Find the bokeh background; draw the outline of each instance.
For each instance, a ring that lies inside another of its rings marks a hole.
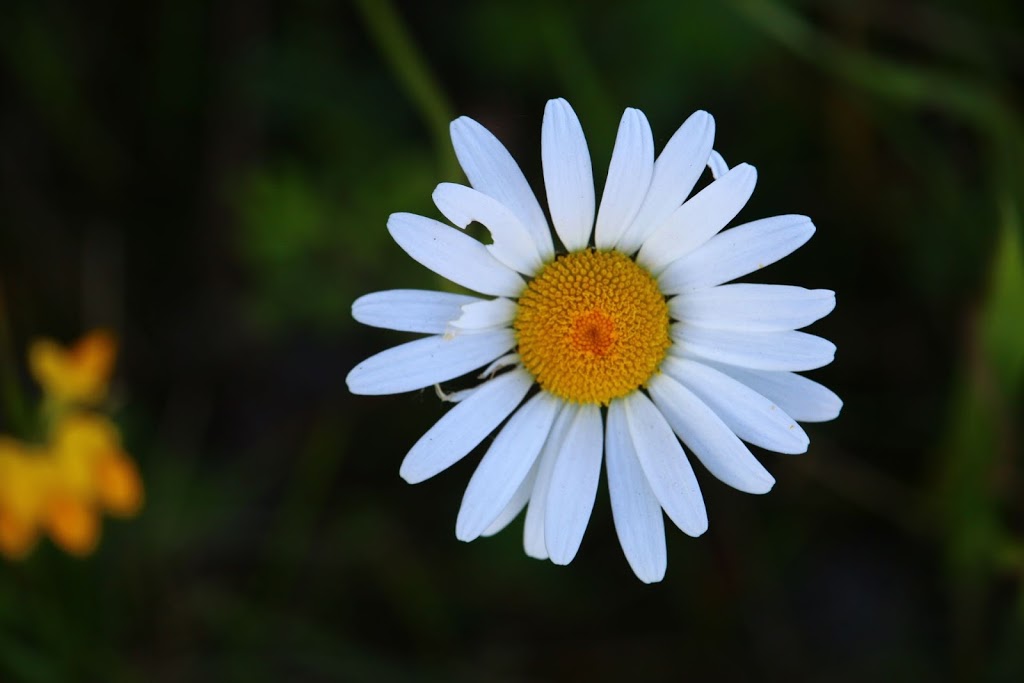
[[[113,328],[122,343],[111,407],[146,483],[147,507],[134,521],[106,521],[101,547],[81,560],[43,542],[28,560],[0,562],[0,681],[84,681],[725,680],[1024,680],[1024,485],[1021,454],[1024,376],[1024,266],[1021,209],[1024,199],[1024,5],[1011,0],[633,2],[168,0],[149,3],[6,2],[0,16],[0,431],[22,437],[17,413],[37,398],[23,359],[31,339],[46,334],[68,342],[96,326]],[[670,531],[668,576],[657,586],[634,579],[617,545],[604,484],[580,554],[568,569],[524,557],[519,523],[493,538],[463,545],[454,538],[455,513],[479,452],[428,483],[410,488],[396,474],[406,450],[445,410],[430,391],[390,397],[351,397],[343,378],[358,360],[409,337],[353,324],[348,309],[356,295],[384,288],[443,286],[390,241],[384,222],[396,210],[437,216],[429,197],[437,182],[462,180],[447,135],[448,120],[467,113],[503,139],[539,190],[539,133],[544,101],[559,95],[573,103],[587,132],[600,188],[623,107],[647,112],[659,147],[694,109],[708,109],[718,121],[716,146],[730,163],[750,162],[760,169],[758,189],[739,220],[785,213],[809,214],[819,230],[807,247],[762,273],[761,280],[835,289],[838,309],[811,330],[838,343],[836,363],[812,374],[846,400],[838,421],[808,427],[812,447],[804,457],[758,453],[779,482],[767,497],[740,495],[698,469],[712,526],[699,540]]]

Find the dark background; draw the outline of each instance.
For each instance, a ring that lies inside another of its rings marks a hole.
[[[1022,389],[1024,385],[1024,261],[1022,257],[1024,6],[1017,2],[829,1],[454,2],[181,0],[146,3],[7,2],[0,11],[0,368],[7,400],[0,410],[1,431],[21,437],[13,405],[36,398],[24,366],[24,349],[39,334],[69,341],[95,326],[111,326],[122,340],[115,392],[116,416],[147,485],[147,507],[135,521],[106,523],[100,551],[79,561],[44,543],[25,563],[0,563],[0,681],[754,680],[1024,680],[1024,484],[1021,473]],[[763,273],[763,280],[836,290],[837,311],[811,329],[839,346],[835,364],[812,374],[846,401],[838,421],[808,427],[812,447],[804,457],[757,453],[779,482],[769,496],[744,496],[699,471],[711,529],[696,541],[670,529],[668,577],[653,587],[635,580],[617,545],[604,486],[579,555],[567,569],[524,557],[519,522],[498,536],[465,545],[454,539],[455,513],[477,456],[414,488],[396,475],[405,450],[445,411],[430,391],[375,398],[349,396],[343,378],[356,362],[409,336],[356,326],[348,311],[355,296],[382,288],[445,286],[403,254],[384,230],[388,213],[405,210],[438,217],[429,196],[437,182],[462,179],[447,137],[448,120],[470,114],[502,139],[540,190],[539,135],[544,101],[566,96],[584,123],[601,188],[619,116],[627,105],[646,111],[659,148],[694,109],[708,109],[717,119],[716,147],[729,162],[757,165],[760,185],[739,220],[785,213],[809,214],[819,230],[808,246]]]

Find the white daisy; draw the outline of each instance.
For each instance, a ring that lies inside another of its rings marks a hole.
[[[782,453],[805,453],[809,439],[797,423],[835,419],[843,403],[831,390],[795,373],[830,364],[836,347],[825,339],[795,331],[828,314],[834,307],[834,292],[775,285],[725,284],[783,258],[806,242],[815,230],[808,217],[789,215],[758,220],[721,232],[751,197],[757,172],[745,163],[730,169],[713,149],[714,118],[700,110],[686,120],[655,160],[652,132],[642,111],[627,108],[619,127],[600,208],[596,206],[590,155],[579,120],[567,101],[548,101],[542,127],[542,164],[549,210],[560,247],[554,242],[545,214],[516,162],[498,140],[477,122],[463,116],[450,125],[455,152],[472,187],[442,182],[432,196],[439,211],[459,229],[479,221],[494,239],[488,246],[439,221],[406,213],[392,214],[387,227],[395,240],[415,261],[484,298],[435,291],[395,290],[368,294],[353,303],[353,318],[371,326],[432,335],[381,352],[357,365],[346,378],[352,393],[376,395],[406,392],[436,385],[486,366],[476,387],[441,397],[457,402],[411,449],[399,472],[411,484],[428,479],[463,458],[504,422],[469,482],[457,517],[456,536],[464,541],[495,534],[527,507],[523,545],[528,555],[566,565],[576,556],[594,504],[603,454],[615,527],[629,565],[644,583],[662,580],[667,564],[662,511],[686,534],[697,537],[708,528],[704,501],[682,443],[716,478],[741,491],[765,494],[775,482],[742,441]],[[706,165],[716,180],[687,200]]]

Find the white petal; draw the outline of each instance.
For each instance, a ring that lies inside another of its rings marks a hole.
[[[820,384],[803,376],[788,372],[777,372],[754,370],[716,363],[712,366],[733,377],[774,402],[794,419],[804,422],[821,422],[835,419],[839,414],[843,405],[842,400],[832,391]]]
[[[509,502],[499,515],[480,536],[487,537],[497,534],[505,528],[523,511],[530,499],[540,462],[540,457],[534,463],[529,472]]]
[[[661,508],[648,483],[635,452],[626,419],[624,402],[612,401],[608,408],[605,456],[609,492],[615,529],[625,556],[635,574],[646,584],[663,580],[667,565],[667,557],[663,519]]]
[[[637,214],[650,186],[654,165],[654,146],[652,132],[646,116],[639,110],[627,107],[621,119],[598,214],[595,235],[595,242],[598,249],[609,249],[614,248]]]
[[[747,448],[713,411],[704,404],[697,396],[666,374],[658,374],[649,382],[649,390],[655,403],[679,437],[701,461],[711,474],[730,486],[744,492],[761,494],[768,492],[774,484],[774,479],[753,456]]]
[[[590,234],[594,223],[595,197],[591,160],[583,130],[577,116],[569,104],[563,98],[548,101],[545,110],[542,129],[542,163],[549,209],[555,229],[566,249],[571,252],[585,248],[589,242]]]
[[[725,175],[729,171],[729,167],[720,153],[712,149],[708,160],[707,165],[714,179],[718,179]]]
[[[543,265],[533,238],[512,211],[493,198],[475,189],[452,183],[440,183],[432,194],[435,205],[447,219],[460,228],[465,228],[475,221],[485,226],[491,234],[493,244],[488,246],[488,250],[500,261],[511,268],[527,275],[532,275]]]
[[[482,300],[473,297],[445,292],[422,290],[387,290],[364,295],[355,300],[352,305],[352,317],[359,322],[371,326],[401,331],[435,334],[444,333],[449,323],[461,315],[461,306]]]
[[[515,413],[498,435],[476,469],[466,489],[456,522],[456,535],[459,540],[471,541],[480,536],[498,517],[511,500],[530,470],[547,437],[557,410],[561,402],[545,392],[540,392]]]
[[[723,177],[713,182],[675,210],[645,242],[636,258],[638,262],[656,274],[674,261],[698,248],[723,229],[739,212],[750,198],[756,183],[756,169],[748,164],[740,164],[732,169]]]
[[[513,212],[532,236],[542,259],[549,260],[554,254],[553,243],[544,213],[520,168],[506,149],[486,128],[468,117],[460,117],[451,123],[450,130],[454,149],[461,166],[473,187],[499,201]]]
[[[776,404],[741,382],[720,371],[696,361],[669,357],[662,363],[662,370],[698,396],[741,440],[779,453],[796,454],[806,452],[810,441],[802,428]]]
[[[577,406],[563,403],[539,458],[537,474],[531,495],[524,524],[523,542],[526,554],[534,559],[545,560],[549,558],[545,536],[545,524],[547,497],[554,466],[566,441],[566,437],[578,410]]]
[[[682,448],[662,414],[641,391],[636,391],[623,399],[630,436],[638,459],[653,493],[671,520],[685,533],[691,536],[699,536],[707,530],[707,516],[702,496],[695,476]]]
[[[793,286],[754,284],[729,284],[683,293],[669,301],[669,310],[672,317],[688,324],[709,328],[743,331],[780,331],[802,328],[827,315],[835,308],[835,293],[825,289],[813,290]]]
[[[524,370],[518,368],[481,385],[442,417],[419,439],[406,456],[400,468],[400,476],[411,484],[418,483],[436,475],[460,460],[480,443],[519,405],[533,383],[533,378]]]
[[[797,215],[787,215],[763,219],[732,228],[713,237],[704,245],[670,265],[658,278],[660,289],[667,294],[676,294],[687,290],[715,286],[750,273],[773,263],[793,252],[809,240],[815,229],[809,218]]]
[[[743,332],[702,328],[676,323],[671,326],[670,335],[675,343],[670,349],[670,353],[686,357],[711,360],[754,369],[799,371],[814,369],[827,365],[834,360],[835,345],[825,339],[798,331],[766,332]]]
[[[471,387],[464,389],[447,392],[443,390],[440,384],[434,384],[435,394],[441,402],[458,403],[464,400],[476,392],[479,387]]]
[[[483,301],[478,300],[461,307],[461,315],[456,319],[451,321],[451,326],[464,330],[481,330],[509,326],[513,322],[517,309],[517,305],[508,299],[502,298]]]
[[[368,358],[351,370],[346,379],[349,390],[354,394],[373,395],[394,394],[424,388],[462,375],[489,363],[516,345],[512,330],[499,330],[494,332],[468,333],[453,337],[433,336],[406,343],[386,350]]]
[[[502,369],[515,365],[520,362],[519,355],[514,352],[500,357],[493,362],[488,366],[478,375],[478,379],[484,379],[489,378]]]
[[[517,297],[526,285],[521,277],[490,254],[484,245],[453,228],[428,218],[412,214],[396,213],[389,218],[388,228],[395,241],[415,260],[436,273],[455,283],[484,294]]]
[[[715,124],[711,114],[699,110],[689,117],[672,137],[656,160],[650,186],[641,208],[618,245],[618,249],[626,253],[634,253],[646,239],[688,196],[705,168],[713,145]]]
[[[576,556],[592,512],[599,482],[603,447],[603,429],[600,408],[592,403],[579,407],[554,466],[546,497],[545,524],[545,543],[552,562],[559,565],[567,565]]]

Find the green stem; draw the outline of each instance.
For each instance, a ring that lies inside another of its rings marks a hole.
[[[354,0],[354,4],[361,14],[371,39],[388,62],[398,80],[430,129],[438,155],[439,164],[447,177],[459,176],[460,172],[449,143],[449,122],[454,118],[453,109],[424,57],[416,45],[390,0]]]

